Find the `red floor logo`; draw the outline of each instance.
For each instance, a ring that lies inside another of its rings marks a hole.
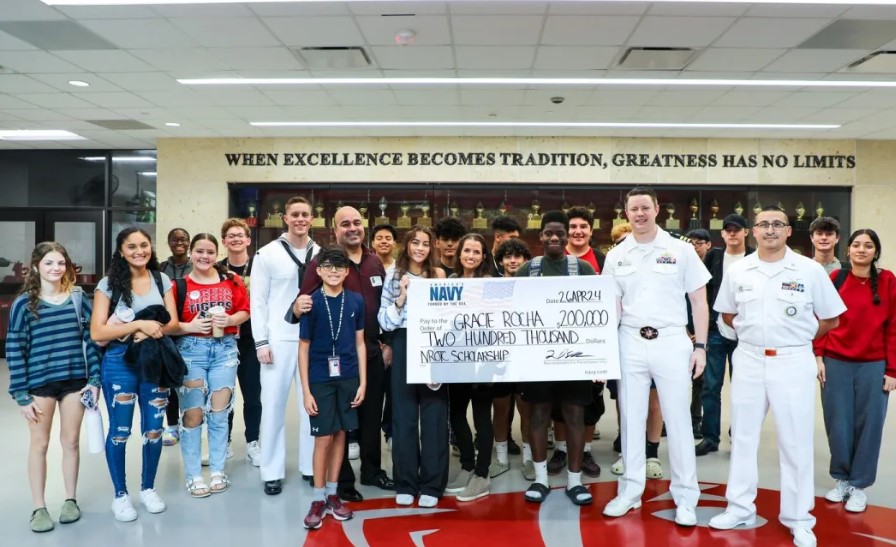
[[[724,508],[725,485],[701,483],[702,492],[697,512],[699,523],[695,528],[684,528],[673,524],[674,504],[668,491],[669,481],[648,481],[641,508],[617,519],[608,519],[601,514],[603,507],[616,493],[616,482],[593,483],[589,487],[594,497],[593,505],[580,508],[569,502],[560,489],[555,489],[542,505],[526,503],[521,492],[491,495],[471,503],[459,504],[451,497],[444,497],[437,508],[397,507],[392,498],[353,503],[354,519],[341,523],[327,517],[321,529],[308,534],[305,545],[327,547],[477,547],[510,545],[514,547],[639,546],[651,545],[678,546],[712,545],[777,547],[792,546],[792,536],[777,520],[779,508],[779,491],[760,489],[756,503],[760,518],[751,530],[718,531],[708,528],[705,523]],[[865,513],[855,514],[846,512],[842,504],[834,504],[817,497],[814,513],[818,522],[814,531],[820,545],[861,547],[896,545],[896,510],[870,506]]]

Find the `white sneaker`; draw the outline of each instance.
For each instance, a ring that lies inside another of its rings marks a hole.
[[[260,445],[259,447],[258,441],[253,441],[248,443],[246,449],[246,460],[253,466],[258,467],[260,466],[261,456]]]
[[[407,494],[397,494],[395,499],[397,505],[404,506],[409,506],[413,504],[414,500],[414,496]]]
[[[436,497],[427,495],[421,495],[418,502],[418,506],[425,508],[432,508],[437,506],[439,500]]]
[[[360,455],[360,448],[358,443],[353,442],[349,444],[348,451],[348,456],[350,460],[355,460],[359,459]]]
[[[156,514],[166,511],[166,504],[155,491],[154,489],[147,489],[140,492],[141,502],[149,513]]]
[[[811,529],[803,528],[795,528],[791,530],[794,538],[793,542],[796,547],[814,547],[817,545],[817,541]]]
[[[603,515],[610,517],[621,517],[631,510],[641,508],[641,500],[627,501],[622,498],[617,496],[606,505],[603,511]]]
[[[461,492],[466,488],[472,477],[472,471],[460,470],[456,476],[451,480],[450,480],[445,489],[445,493],[451,493],[456,494]]]
[[[697,524],[697,520],[694,508],[682,504],[677,506],[675,520],[676,524],[683,526],[694,526]]]
[[[867,502],[867,497],[863,489],[850,486],[849,489],[848,499],[845,505],[845,510],[856,513],[863,512],[866,510]]]
[[[624,474],[625,467],[623,458],[620,456],[618,460],[611,466],[611,472],[616,475],[620,475]]]
[[[709,527],[720,530],[728,530],[733,529],[739,526],[751,526],[755,524],[755,514],[745,518],[738,517],[729,511],[726,511],[710,519],[709,523]]]
[[[136,520],[137,516],[137,513],[132,504],[128,495],[126,494],[115,498],[111,507],[116,520],[123,522],[130,522]]]
[[[849,489],[850,487],[847,481],[837,479],[834,488],[828,491],[825,495],[825,499],[831,502],[838,503],[842,502],[848,498],[849,494]]]
[[[230,459],[233,458],[234,454],[232,447],[230,442],[228,442],[226,451],[225,456],[226,459]]]

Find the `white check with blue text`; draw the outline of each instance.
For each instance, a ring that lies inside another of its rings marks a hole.
[[[620,378],[617,324],[616,291],[613,279],[599,276],[560,276],[554,277],[452,279],[433,280],[415,278],[408,287],[407,355],[408,383],[507,382],[615,379]]]

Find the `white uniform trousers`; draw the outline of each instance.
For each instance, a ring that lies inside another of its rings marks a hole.
[[[779,521],[788,528],[813,528],[816,520],[809,512],[814,508],[814,440],[816,381],[817,369],[811,345],[779,349],[776,357],[766,357],[763,349],[740,341],[733,355],[734,370],[731,389],[732,450],[727,491],[728,511],[739,517],[747,517],[756,513],[755,501],[758,485],[758,452],[763,422],[770,406],[772,410],[777,431],[780,466],[780,508]]]
[[[263,410],[260,424],[261,456],[260,474],[262,481],[276,480],[285,478],[286,439],[285,428],[286,408],[291,388],[295,384],[297,388],[296,400],[299,412],[299,470],[304,475],[313,475],[312,463],[314,442],[311,432],[309,417],[304,408],[301,384],[297,366],[298,341],[271,341],[270,346],[273,356],[273,364],[260,364],[261,399]]]
[[[696,507],[700,493],[696,472],[696,460],[690,410],[691,381],[689,369],[689,359],[693,351],[693,347],[684,327],[661,328],[659,337],[650,341],[639,336],[639,329],[622,326],[619,331],[621,362],[621,376],[619,395],[623,456],[625,471],[619,482],[617,495],[630,502],[640,499],[645,489],[646,477],[646,426],[651,378],[655,381],[666,427],[671,467],[671,493],[676,505]]]

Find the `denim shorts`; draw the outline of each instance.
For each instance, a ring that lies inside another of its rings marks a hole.
[[[58,401],[62,401],[68,394],[80,392],[87,384],[85,377],[80,379],[74,379],[55,381],[49,383],[29,390],[30,395],[38,397],[47,397],[52,398]]]

